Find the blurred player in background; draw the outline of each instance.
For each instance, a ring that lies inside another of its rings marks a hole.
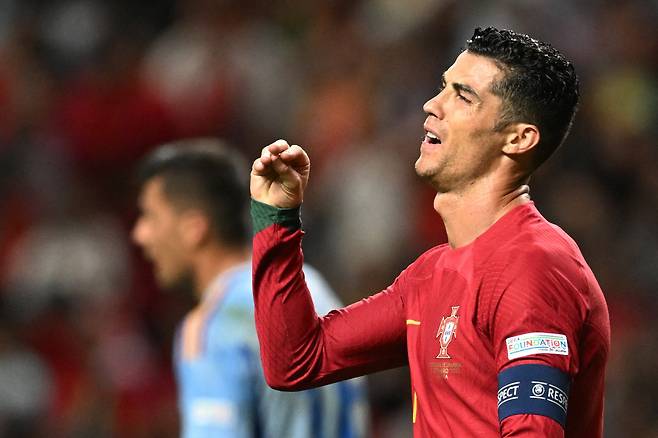
[[[385,291],[320,318],[314,310],[302,272],[300,207],[310,171],[310,159],[301,147],[280,140],[267,147],[253,164],[251,177],[252,213],[255,227],[253,265],[257,326],[266,378],[273,387],[295,390],[321,385],[379,370],[408,364],[411,372],[414,433],[420,437],[602,437],[604,372],[610,341],[609,317],[603,293],[574,241],[562,230],[544,219],[529,198],[529,177],[564,140],[572,123],[579,97],[577,76],[571,63],[552,47],[522,34],[490,28],[478,29],[451,67],[443,74],[440,92],[425,104],[424,134],[415,166],[417,174],[436,190],[434,207],[445,223],[449,243],[434,248],[419,257]]]
[[[247,208],[248,203],[247,166],[236,153],[217,140],[199,139],[164,145],[145,158],[140,169],[141,194],[139,198],[140,215],[133,230],[133,239],[143,250],[146,257],[153,262],[157,281],[164,288],[187,288],[196,294],[199,303],[182,321],[175,343],[175,359],[184,437],[273,437],[362,437],[366,434],[367,414],[363,381],[354,380],[300,393],[286,393],[269,389],[263,377],[254,322]],[[336,297],[316,271],[305,265],[304,271],[319,311],[327,311],[339,304]]]

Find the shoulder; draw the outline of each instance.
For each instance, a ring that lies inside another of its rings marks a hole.
[[[547,221],[538,213],[517,227],[499,247],[495,249],[484,267],[486,272],[488,267],[497,267],[504,266],[504,271],[510,279],[532,276],[544,277],[559,272],[563,275],[579,277],[582,269],[586,263],[575,241],[559,227]]]
[[[423,253],[404,270],[403,274],[407,276],[416,277],[416,276],[423,277],[431,273],[435,269],[436,265],[441,259],[444,254],[450,249],[449,245],[446,243],[431,248]]]
[[[448,251],[449,247],[447,243],[430,248],[423,253],[404,269],[395,279],[393,283],[389,286],[388,290],[391,291],[395,290],[404,293],[410,289],[415,289],[414,285],[423,284],[432,276],[443,255]]]
[[[525,309],[550,308],[582,316],[589,300],[590,282],[589,270],[575,242],[563,231],[538,215],[540,219],[521,226],[494,250],[490,257],[478,268],[481,272],[479,295],[480,312],[490,314],[497,310],[511,306],[517,311]]]
[[[448,243],[444,243],[433,247],[427,250],[423,253],[416,259],[412,265],[422,265],[428,262],[434,261],[441,257],[446,251],[450,248]]]
[[[224,286],[224,292],[223,296],[217,303],[217,308],[227,308],[244,309],[253,314],[253,303],[252,284],[251,267],[250,263],[245,263],[234,269],[226,279]]]
[[[222,345],[227,346],[239,344],[246,344],[251,345],[257,342],[254,318],[254,306],[252,292],[250,269],[245,268],[234,272],[227,281],[222,295],[208,304],[206,310],[208,317],[207,335],[211,344],[217,346]]]

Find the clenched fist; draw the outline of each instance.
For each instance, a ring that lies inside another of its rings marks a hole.
[[[295,144],[291,146],[284,140],[278,140],[263,149],[259,158],[255,160],[252,166],[250,181],[251,197],[255,200],[279,208],[296,208],[303,202],[303,195],[308,181],[310,170],[310,159],[304,150]]]

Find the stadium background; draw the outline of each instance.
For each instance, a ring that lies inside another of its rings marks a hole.
[[[187,136],[214,135],[225,137],[253,159],[262,146],[280,137],[307,146],[314,166],[304,211],[307,259],[320,268],[347,303],[382,288],[421,251],[445,239],[431,206],[432,192],[414,177],[413,166],[422,133],[422,103],[436,91],[440,78],[476,25],[506,26],[549,41],[573,58],[582,82],[582,106],[569,141],[536,176],[531,192],[543,212],[575,237],[606,292],[612,318],[613,342],[608,374],[606,407],[607,437],[658,437],[658,364],[656,302],[658,287],[658,73],[658,1],[569,1],[509,0],[500,2],[432,0],[290,1],[148,0],[0,0],[0,436],[97,437],[171,437],[177,434],[175,391],[170,364],[170,343],[175,323],[191,303],[184,297],[157,292],[148,267],[128,238],[135,215],[135,188],[130,179],[136,160],[158,143]],[[373,437],[410,436],[409,387],[405,369],[370,377]]]

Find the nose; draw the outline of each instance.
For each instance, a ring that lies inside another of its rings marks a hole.
[[[444,116],[444,110],[443,112],[442,104],[441,93],[439,93],[424,103],[423,107],[423,111],[428,115],[432,115],[442,120]]]

